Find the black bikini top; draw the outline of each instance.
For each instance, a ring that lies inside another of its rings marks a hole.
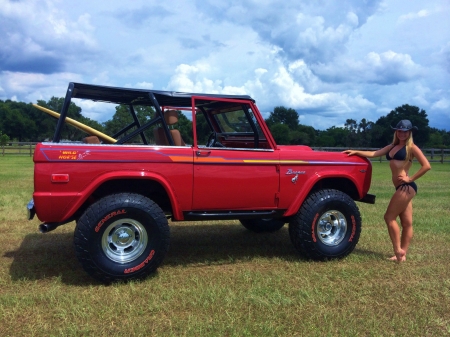
[[[406,159],[406,146],[405,146],[403,147],[395,153],[393,157],[390,157],[390,150],[386,155],[386,159],[390,161],[391,159],[403,161]],[[396,145],[392,145],[394,146],[390,149],[392,150],[392,148]]]

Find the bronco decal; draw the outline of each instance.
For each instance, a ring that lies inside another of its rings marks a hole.
[[[78,158],[79,160],[83,159],[88,156],[90,155],[90,151],[89,150],[82,153],[78,154]]]
[[[125,214],[126,212],[124,209],[122,210],[114,211],[107,215],[101,220],[99,222],[95,228],[95,232],[99,232],[99,231],[102,226],[107,220],[112,218],[113,217],[121,214]]]
[[[155,253],[155,250],[151,250],[149,255],[148,256],[143,262],[136,266],[131,268],[128,268],[124,270],[124,274],[126,274],[130,273],[135,272],[143,268],[153,257]]]

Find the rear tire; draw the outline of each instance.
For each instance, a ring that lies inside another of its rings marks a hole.
[[[129,193],[121,193],[108,196],[91,205],[80,218],[75,229],[74,240],[76,254],[85,271],[93,277],[106,283],[122,280],[141,279],[154,272],[162,262],[169,248],[170,232],[167,220],[164,213],[158,205],[149,199],[141,195]]]
[[[249,230],[253,232],[259,233],[266,232],[274,232],[280,230],[285,224],[285,220],[281,219],[275,219],[270,218],[266,219],[241,219],[239,220],[244,227]]]
[[[361,231],[361,219],[359,211],[354,200],[344,193],[340,191],[331,189],[320,190],[312,194],[307,198],[298,212],[291,220],[289,224],[289,232],[291,240],[296,249],[303,255],[314,260],[324,260],[345,257],[353,251],[359,239]]]

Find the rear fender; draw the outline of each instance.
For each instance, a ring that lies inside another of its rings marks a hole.
[[[78,193],[75,202],[70,204],[69,208],[65,209],[63,218],[66,219],[72,217],[83,204],[94,192],[97,189],[104,183],[111,180],[130,179],[149,179],[158,182],[165,190],[170,200],[171,205],[174,218],[182,220],[183,218],[183,214],[179,205],[172,187],[168,181],[163,176],[151,172],[133,171],[116,171],[103,174],[94,179],[90,185],[84,190]]]

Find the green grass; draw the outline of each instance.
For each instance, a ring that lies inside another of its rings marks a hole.
[[[156,274],[144,281],[106,286],[96,282],[83,271],[75,257],[72,240],[74,225],[70,224],[44,235],[38,233],[39,220],[25,221],[25,206],[31,197],[33,186],[33,163],[30,157],[0,157],[0,336],[321,336],[450,336],[450,238],[448,223],[450,216],[450,164],[432,164],[433,169],[418,181],[419,192],[414,201],[414,224],[415,234],[406,263],[398,264],[387,261],[392,249],[382,217],[393,191],[387,162],[375,163],[371,193],[378,195],[376,205],[359,204],[363,220],[363,229],[359,243],[353,253],[343,260],[320,263],[300,258],[290,243],[287,228],[271,234],[252,234],[235,221],[171,223],[171,247],[168,255]],[[412,172],[419,166],[414,163]]]

